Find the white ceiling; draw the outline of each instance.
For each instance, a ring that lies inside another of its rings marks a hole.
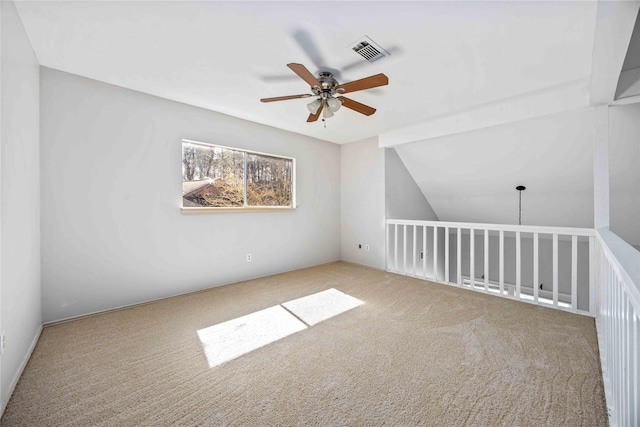
[[[447,117],[482,106],[588,79],[591,73],[597,3],[588,1],[570,2],[356,2],[159,2],[137,1],[32,2],[20,1],[16,6],[40,63],[46,66],[332,142],[343,143],[359,140],[420,122]],[[306,93],[309,87],[285,66],[291,62],[303,63],[312,73],[328,68],[340,70],[338,80],[343,83],[383,72],[389,77],[390,86],[349,94],[352,99],[379,109],[371,118],[344,108],[326,122],[307,123],[306,98],[267,104],[259,102],[259,98]],[[365,34],[393,54],[370,65],[347,46]]]

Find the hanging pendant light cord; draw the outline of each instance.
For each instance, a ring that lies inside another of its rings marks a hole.
[[[519,191],[520,194],[518,198],[518,225],[522,225],[522,191]]]

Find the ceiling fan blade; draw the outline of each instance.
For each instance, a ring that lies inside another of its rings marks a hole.
[[[323,108],[322,104],[318,109],[316,113],[317,114],[310,114],[307,120],[307,122],[313,122],[317,121],[321,114],[323,109]]]
[[[294,95],[277,97],[267,98],[263,98],[259,100],[262,102],[270,102],[286,100],[304,98],[314,96],[310,94],[302,94],[300,95]]]
[[[346,93],[358,91],[372,88],[387,85],[389,81],[387,76],[382,73],[368,77],[344,84],[336,86],[337,93]]]
[[[304,65],[295,63],[291,63],[286,65],[293,71],[301,78],[307,82],[311,87],[317,86],[322,87],[320,83],[317,79]]]
[[[369,116],[375,113],[376,109],[348,98],[344,97],[337,97],[342,101],[342,105],[347,108],[351,109],[364,115]]]

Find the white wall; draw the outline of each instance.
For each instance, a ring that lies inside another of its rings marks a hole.
[[[640,104],[633,104],[609,107],[609,185],[610,213],[610,229],[624,240],[640,250]]]
[[[609,107],[606,105],[598,105],[593,108],[593,187],[594,191],[593,196],[593,228],[600,229],[608,229],[610,225],[609,167]]]
[[[41,74],[42,269],[43,318],[45,322],[150,300],[223,284],[329,262],[340,259],[340,146],[57,71],[43,68]],[[214,143],[297,158],[297,210],[285,212],[181,214],[181,138]],[[253,255],[252,263],[245,262],[247,252]]]
[[[385,268],[384,250],[385,240],[385,160],[384,149],[378,147],[377,137],[341,145],[341,236],[342,260],[366,265],[381,269]],[[370,251],[365,251],[365,245],[369,245]],[[357,245],[363,245],[360,250]]]
[[[387,219],[424,220],[438,220],[438,217],[400,158],[394,148],[385,148],[385,213]]]
[[[1,199],[0,230],[1,258],[0,291],[2,295],[0,322],[6,336],[6,348],[1,358],[1,388],[2,410],[6,404],[39,334],[41,323],[40,263],[39,106],[39,65],[12,2],[3,0],[0,4],[1,12],[1,142],[0,191]]]

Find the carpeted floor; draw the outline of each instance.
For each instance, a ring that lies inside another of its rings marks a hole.
[[[45,327],[35,350],[2,418],[2,426],[278,426],[379,426],[591,426],[607,424],[594,319],[339,262],[255,280]],[[197,331],[332,288],[363,302],[361,305],[211,368]]]

